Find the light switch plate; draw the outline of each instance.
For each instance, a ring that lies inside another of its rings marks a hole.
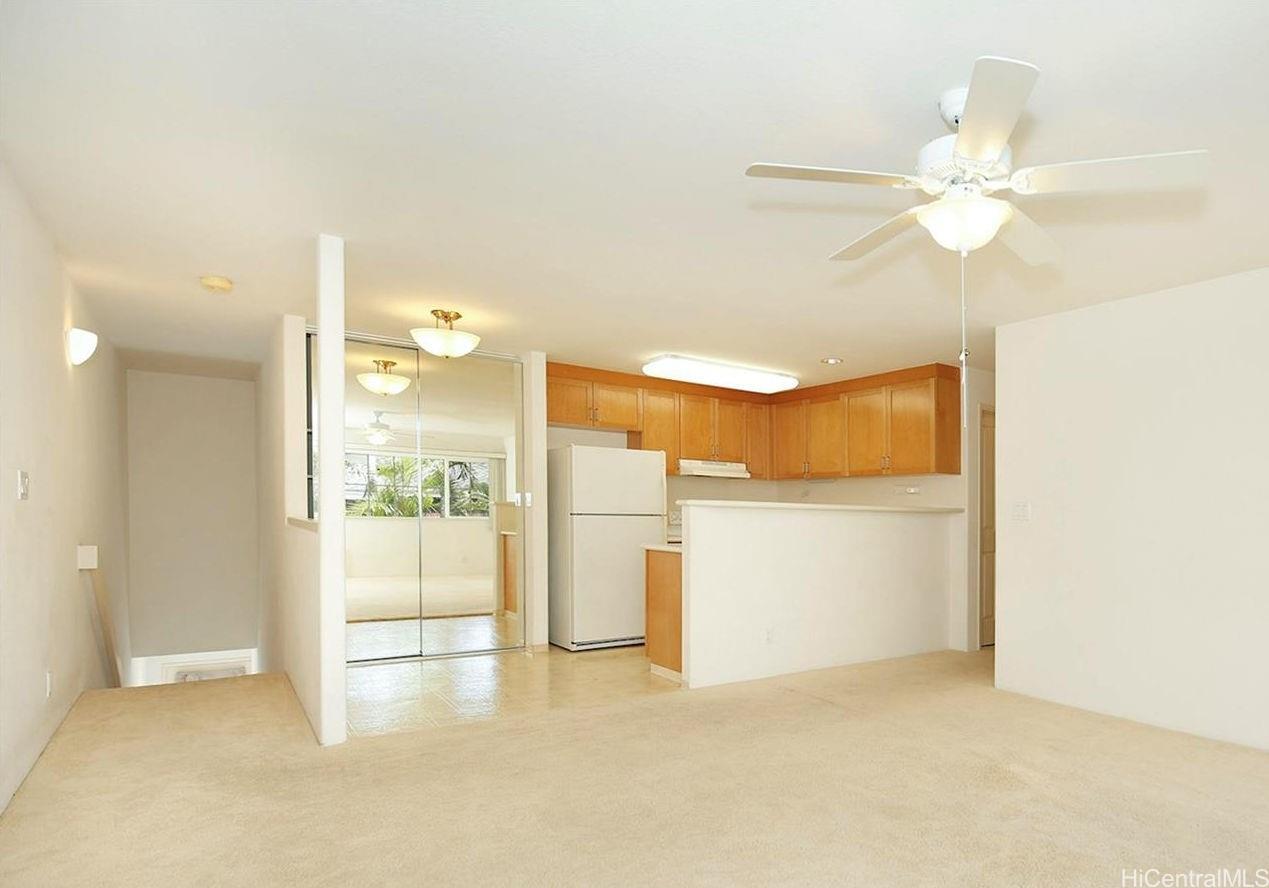
[[[29,476],[27,472],[23,470],[18,470],[18,476],[17,495],[19,500],[29,500]]]

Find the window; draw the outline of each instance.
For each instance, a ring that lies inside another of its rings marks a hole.
[[[490,464],[488,460],[433,457],[400,456],[380,453],[348,452],[345,458],[345,487],[346,515],[366,517],[417,517],[421,512],[424,517],[488,517],[490,502]]]

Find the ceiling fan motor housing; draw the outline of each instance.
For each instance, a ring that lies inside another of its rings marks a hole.
[[[956,134],[950,134],[930,141],[920,149],[917,160],[917,171],[920,178],[946,182],[952,179],[981,178],[987,180],[1007,178],[1012,168],[1011,149],[1006,145],[1000,155],[994,162],[984,163],[966,159],[955,154]]]

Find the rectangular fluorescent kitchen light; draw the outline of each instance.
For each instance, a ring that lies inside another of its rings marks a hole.
[[[642,368],[643,374],[659,378],[746,391],[769,394],[795,388],[799,381],[794,377],[784,374],[686,357],[674,355],[663,355],[648,362]]]

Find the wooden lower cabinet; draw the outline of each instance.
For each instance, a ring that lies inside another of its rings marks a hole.
[[[771,405],[771,445],[772,477],[778,479],[801,478],[806,474],[806,439],[807,425],[806,420],[807,404],[804,400]]]
[[[629,445],[644,450],[660,450],[665,453],[667,475],[678,475],[679,445],[679,394],[654,390],[643,390],[643,427],[637,441]]]
[[[887,393],[885,388],[846,393],[847,463],[848,475],[878,475],[884,473],[887,449]]]
[[[745,455],[744,460],[751,477],[755,479],[769,479],[771,475],[771,436],[770,419],[771,407],[747,402],[744,406],[745,426]]]
[[[806,454],[807,476],[818,478],[840,476],[846,474],[847,464],[846,420],[844,403],[841,395],[829,398],[808,400],[806,410],[807,417]]]
[[[502,587],[503,609],[509,613],[518,613],[518,581],[519,545],[518,535],[514,533],[503,533],[501,537],[502,543]]]
[[[682,672],[682,553],[645,549],[645,653],[652,664],[677,673]]]

